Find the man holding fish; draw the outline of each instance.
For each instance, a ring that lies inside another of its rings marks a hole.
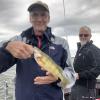
[[[39,1],[30,5],[28,9],[30,22],[33,26],[22,32],[21,35],[17,36],[13,38],[7,42],[3,43],[3,44],[0,48],[0,73],[4,72],[15,64],[17,65],[16,68],[16,86],[15,92],[16,100],[62,100],[64,99],[64,95],[63,90],[66,88],[71,88],[75,82],[74,71],[74,70],[71,64],[70,54],[67,42],[64,39],[54,36],[51,31],[51,28],[47,26],[50,20],[50,14],[49,10],[48,5],[40,1]]]

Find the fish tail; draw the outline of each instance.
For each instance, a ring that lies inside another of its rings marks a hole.
[[[61,75],[59,75],[60,80],[61,80],[60,84],[62,88],[65,88],[68,83],[69,85],[69,82],[67,78],[61,73]]]
[[[67,84],[69,84],[68,80],[64,77],[61,79],[61,87],[64,88],[65,88]]]

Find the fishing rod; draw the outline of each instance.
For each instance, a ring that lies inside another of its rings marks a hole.
[[[63,0],[63,4],[64,16],[64,20],[66,16],[65,9],[65,1]]]

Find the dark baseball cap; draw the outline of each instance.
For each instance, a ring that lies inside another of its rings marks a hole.
[[[29,12],[33,12],[39,10],[41,10],[49,12],[49,9],[47,4],[41,1],[38,1],[34,3],[29,6],[28,9]]]

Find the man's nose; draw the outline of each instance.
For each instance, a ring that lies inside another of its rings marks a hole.
[[[37,21],[42,21],[43,19],[44,18],[40,15],[37,16]]]

